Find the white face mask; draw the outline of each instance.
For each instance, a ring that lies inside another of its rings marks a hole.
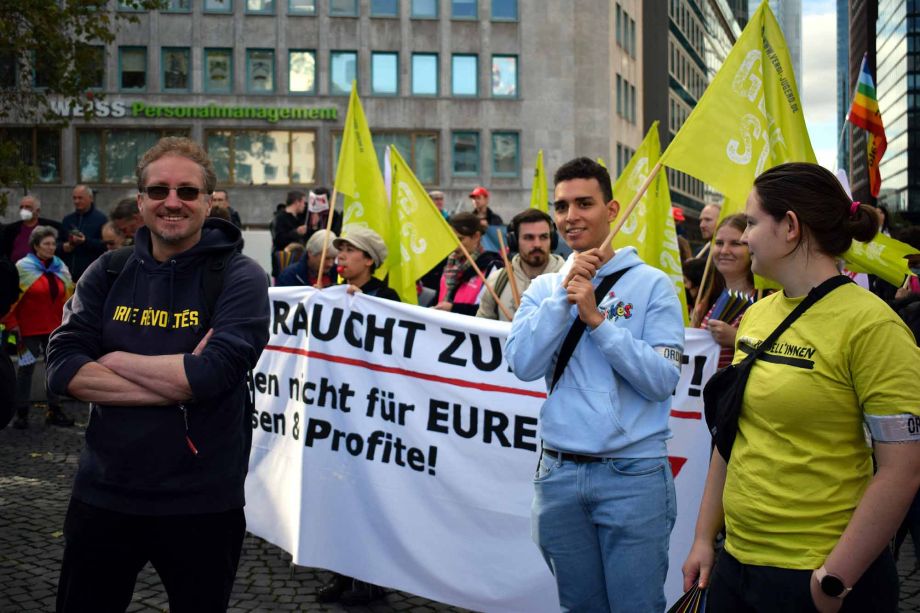
[[[22,221],[30,221],[33,217],[33,212],[28,209],[19,209],[19,215]]]

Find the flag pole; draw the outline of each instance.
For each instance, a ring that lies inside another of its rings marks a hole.
[[[504,241],[501,232],[496,232],[499,244],[499,252],[503,260],[508,275],[511,288],[514,308],[517,309],[520,304],[520,294],[514,276],[513,267],[506,254]]]
[[[698,328],[705,314],[701,312],[700,306],[709,301],[713,284],[710,282],[707,288],[707,283],[710,279],[712,268],[712,251],[713,253],[712,244],[713,238],[710,243],[710,247],[707,251],[707,258],[696,301],[695,302],[690,325],[691,328]]]
[[[659,160],[652,169],[649,174],[632,199],[625,211],[618,219],[608,234],[602,249],[612,251],[612,241],[627,219],[639,202],[663,166]]]
[[[458,239],[458,246],[461,250],[488,291],[495,301],[498,307],[509,321],[513,320],[513,315],[509,313],[507,309],[502,303],[491,284],[489,284],[485,276],[482,272],[469,252],[462,243]]]
[[[314,286],[318,289],[322,289],[323,285],[324,270],[326,255],[330,240],[331,232],[335,209],[337,194],[337,187],[334,185],[330,204],[329,213],[326,225],[326,232],[324,235],[323,245],[316,285]],[[305,253],[304,257],[308,257]]]

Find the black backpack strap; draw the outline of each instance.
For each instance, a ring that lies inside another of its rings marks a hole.
[[[580,318],[576,317],[564,340],[555,365],[553,376],[549,391],[552,393],[558,381],[561,377],[586,327],[585,323]],[[594,292],[596,303],[600,304],[601,300],[620,278],[631,268],[617,271],[603,279]]]
[[[494,284],[493,290],[494,288],[496,295],[501,296],[502,291],[503,292],[509,281],[509,274],[507,268],[501,268]]]
[[[837,275],[826,280],[817,286],[811,289],[805,298],[777,327],[754,351],[745,358],[744,362],[749,364],[771,347],[783,332],[808,309],[833,290],[843,285],[854,282],[848,275]]]
[[[109,289],[124,269],[134,252],[134,246],[126,246],[112,251],[107,260],[106,271],[109,287]]]
[[[203,329],[207,330],[210,326],[210,322],[215,312],[216,305],[224,287],[224,280],[226,272],[229,267],[229,261],[237,253],[232,250],[227,250],[217,254],[208,255],[207,266],[202,278],[201,285],[204,298],[205,311],[203,314],[201,324]]]

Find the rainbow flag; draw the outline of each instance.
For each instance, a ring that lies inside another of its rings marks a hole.
[[[853,102],[847,119],[853,124],[864,129],[872,135],[867,140],[867,157],[870,181],[870,189],[873,197],[877,197],[880,191],[881,179],[879,168],[879,164],[887,147],[887,141],[882,120],[878,106],[878,100],[875,85],[867,65],[867,57],[864,56]]]

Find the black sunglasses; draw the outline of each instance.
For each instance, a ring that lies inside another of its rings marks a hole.
[[[185,201],[196,201],[203,190],[192,186],[182,186],[174,188],[164,185],[152,185],[147,187],[143,190],[150,199],[157,201],[165,200],[168,196],[170,191],[175,190],[179,199]]]

